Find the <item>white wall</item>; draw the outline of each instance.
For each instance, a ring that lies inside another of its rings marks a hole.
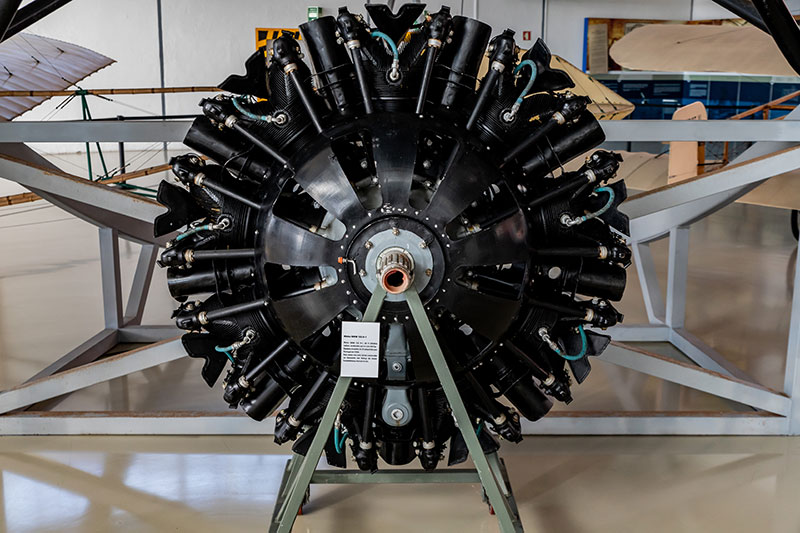
[[[244,61],[254,49],[254,27],[294,27],[305,19],[307,3],[289,0],[162,0],[163,13],[166,85],[216,85],[232,72],[242,72]],[[75,0],[65,7],[31,27],[28,31],[86,46],[116,59],[117,63],[93,75],[82,84],[87,88],[124,87],[154,87],[159,85],[156,0]],[[579,66],[582,62],[584,18],[589,17],[630,17],[677,19],[724,17],[727,12],[707,0],[547,0],[546,39],[553,51]],[[490,24],[496,34],[508,26],[518,32],[518,39],[522,39],[521,31],[531,31],[533,41],[540,35],[542,24],[542,0],[452,0],[448,2],[454,12],[474,17],[476,4],[479,18]],[[200,94],[166,95],[167,114],[196,113]],[[90,103],[94,116],[137,115],[143,112],[92,97]],[[154,114],[160,113],[160,96],[112,96],[116,102],[133,105]],[[321,6],[324,14],[336,14],[339,5],[346,5],[354,12],[363,11],[363,1],[315,0],[313,4]],[[22,120],[39,120],[51,111],[61,99],[54,99],[23,115]],[[80,106],[75,102],[56,115],[55,119],[80,119]],[[79,145],[51,145],[44,147],[49,152],[78,150]],[[440,0],[428,3],[429,10],[439,9]]]

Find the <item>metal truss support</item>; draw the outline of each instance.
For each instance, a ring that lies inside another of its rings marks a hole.
[[[603,354],[602,360],[668,381],[751,406],[772,413],[787,416],[791,410],[791,400],[784,394],[753,383],[700,367],[678,361],[627,345],[614,342]]]
[[[633,243],[632,248],[634,259],[646,309],[648,320],[652,323],[662,323],[666,321],[666,315],[664,299],[659,286],[658,280],[656,276],[655,265],[649,243]]]
[[[800,241],[798,247],[798,254],[795,254],[795,271],[792,306],[791,311],[784,384],[784,391],[793,400],[788,418],[789,422],[789,433],[795,435],[800,434],[800,390],[800,254]]]
[[[694,367],[671,359],[619,345],[609,350],[605,360],[676,383],[714,394],[780,416],[767,422],[773,431],[785,434],[800,434],[800,409],[796,405],[800,398],[800,292],[800,265],[796,265],[795,279],[784,388],[782,392],[770,390],[756,383],[754,379],[685,328],[690,225],[741,196],[769,177],[800,167],[800,137],[794,136],[784,142],[758,142],[745,151],[734,163],[722,169],[632,197],[623,207],[631,219],[631,241],[649,324],[613,328],[611,332],[616,341],[633,342],[665,341],[671,344],[699,366]],[[649,243],[665,236],[669,237],[668,276],[666,298],[663,302]],[[786,118],[797,125],[800,118],[800,109],[796,109]],[[711,127],[704,123],[701,128]]]
[[[102,226],[99,230],[99,240],[104,321],[104,329],[30,378],[23,384],[11,390],[0,392],[0,414],[23,408],[32,409],[36,411],[52,409],[71,392],[99,382],[123,376],[131,372],[148,369],[154,366],[183,356],[184,352],[180,343],[172,340],[180,333],[174,326],[142,326],[141,323],[153,273],[158,247],[152,244],[142,245],[124,313],[119,248],[119,231]],[[152,347],[131,351],[99,361],[113,347],[122,342],[131,343],[156,343]]]
[[[180,358],[185,356],[181,341],[171,340],[126,352],[35,380],[0,393],[0,415],[38,402],[51,399],[96,384],[149,368]]]

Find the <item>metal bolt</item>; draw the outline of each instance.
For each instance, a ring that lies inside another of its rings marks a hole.
[[[432,276],[432,270],[430,268],[425,270],[425,274],[429,277]]]
[[[365,246],[366,249],[371,249],[373,247],[373,243],[371,241],[367,241],[364,246]]]
[[[401,231],[397,228],[396,227],[392,228],[392,233],[394,236],[398,236],[400,232]]]
[[[427,244],[426,241],[422,240],[424,241],[420,241],[419,246],[419,248],[423,249],[427,248]]]
[[[391,411],[390,415],[392,419],[398,422],[402,420],[404,418],[404,414],[402,410],[398,408]]]
[[[359,272],[359,276],[364,277],[367,275],[366,271],[364,269],[360,269]]]
[[[392,364],[392,370],[396,372],[400,372],[402,369],[403,368],[401,363],[397,362],[396,362]]]
[[[423,163],[423,167],[426,169],[430,169],[432,165],[431,161],[429,160],[424,160]]]
[[[360,165],[362,169],[367,169],[368,167],[368,163],[366,159],[365,159],[361,161]]]

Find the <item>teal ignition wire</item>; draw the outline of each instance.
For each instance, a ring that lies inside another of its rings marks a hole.
[[[393,59],[389,76],[390,80],[394,82],[398,81],[400,79],[399,60],[399,53],[395,42],[385,33],[378,31],[373,31],[371,34],[373,38],[378,38],[383,40],[388,43],[392,51]]]
[[[233,364],[235,362],[233,357],[231,353],[232,348],[231,346],[225,347],[215,346],[215,349],[217,352],[224,353]]]
[[[384,40],[390,47],[392,51],[394,61],[399,61],[399,53],[396,45],[394,41],[386,34],[382,32],[378,31],[372,31],[371,34],[373,38],[379,38]]]
[[[475,432],[477,437],[478,436],[480,435],[483,428],[483,421],[481,420],[477,426]]]
[[[239,100],[241,98],[245,98],[242,96],[232,96],[232,102],[234,106],[241,114],[250,119],[256,121],[271,122],[275,119],[270,115],[260,115],[253,113],[245,108]]]
[[[175,240],[180,241],[200,231],[211,230],[211,224],[207,224],[198,226],[188,230],[185,232],[177,236]]]
[[[583,222],[600,216],[606,212],[612,205],[614,201],[615,197],[614,191],[609,187],[604,186],[595,189],[594,191],[595,193],[606,192],[609,196],[608,200],[604,206],[599,210],[589,214],[581,217]]]
[[[524,60],[518,64],[515,68],[513,72],[516,75],[523,67],[527,66],[531,68],[531,75],[529,80],[522,92],[516,101],[516,104],[521,104],[523,100],[527,95],[531,89],[533,85],[537,75],[537,67],[535,63],[531,60]]]
[[[572,361],[579,360],[585,356],[588,348],[588,343],[586,335],[584,330],[583,325],[579,325],[578,328],[581,338],[582,343],[582,347],[579,353],[574,355],[570,355],[563,353],[559,347],[553,348],[556,354],[567,360]]]
[[[603,207],[596,211],[583,216],[572,218],[567,212],[562,216],[561,223],[569,227],[577,225],[600,216],[610,209],[613,204],[615,197],[614,191],[610,187],[605,186],[596,188],[593,192],[598,193],[605,192],[610,196],[609,197],[606,203]]]
[[[343,449],[343,446],[348,435],[348,433],[345,429],[342,433],[337,425],[334,429],[334,443],[335,449],[337,453],[342,453]]]
[[[533,85],[537,75],[537,68],[535,63],[530,60],[524,60],[517,65],[513,71],[515,75],[524,67],[527,66],[531,68],[531,76],[523,90],[512,106],[508,111],[504,112],[502,116],[503,120],[509,123],[514,121],[516,115],[519,110],[524,98],[527,96]]]

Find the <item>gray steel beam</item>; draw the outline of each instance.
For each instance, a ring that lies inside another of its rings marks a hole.
[[[71,369],[96,360],[111,349],[119,342],[118,333],[116,329],[104,329],[74,349],[27,380],[26,384],[65,370]]]
[[[688,202],[677,205],[664,204],[657,209],[648,213],[643,213],[631,220],[631,238],[633,242],[645,242],[659,239],[672,228],[682,225],[688,225],[710,214],[741,197],[755,188],[770,176],[763,175],[745,185],[715,193],[699,199],[692,199]],[[779,142],[759,141],[746,150],[731,163],[736,164],[748,161],[795,146],[799,141]],[[800,107],[791,110],[784,120],[800,121]],[[623,206],[623,212],[627,207],[627,201]]]
[[[118,229],[126,238],[142,243],[158,243],[163,245],[170,236],[165,236],[156,240],[153,236],[153,227],[152,220],[145,220],[133,217],[114,209],[107,209],[104,204],[92,204],[77,198],[66,198],[49,191],[33,186],[25,186],[31,191],[63,210],[81,219],[99,227],[112,227]],[[30,164],[48,173],[59,175],[63,172],[56,166],[23,143],[0,143],[0,154],[8,156],[12,159],[23,164]],[[15,181],[13,176],[4,176],[0,176]]]
[[[649,243],[642,243],[634,242],[631,246],[644,301],[648,319],[651,324],[664,322],[666,314],[664,300],[658,280],[655,267],[655,263],[652,254]]]
[[[671,330],[668,326],[656,324],[637,324],[635,325],[618,325],[611,328],[604,332],[598,332],[608,334],[616,341],[623,342],[668,342]]]
[[[21,142],[60,142],[151,142],[161,141],[168,142],[182,142],[192,122],[188,120],[160,121],[155,120],[139,121],[49,121],[45,122],[27,121],[0,122],[0,143]]]
[[[241,413],[224,411],[219,413],[177,412],[128,413],[112,412],[17,413],[0,416],[0,436],[17,435],[217,435],[221,436],[244,435],[273,435],[275,418],[271,417],[260,423]],[[522,420],[522,431],[527,435],[784,435],[789,433],[787,418],[763,413],[681,412],[619,412],[613,413],[591,412],[554,412],[536,422]],[[730,441],[737,448],[730,453],[750,453],[748,444],[740,441]],[[702,452],[709,449],[705,443],[696,450],[687,453]],[[548,446],[547,453],[553,453],[554,449]],[[652,445],[647,444],[645,451]]]
[[[736,142],[759,141],[777,141],[800,142],[800,121],[784,119],[780,121],[768,120],[682,120],[608,120],[600,121],[605,133],[607,141],[626,141],[649,142],[674,141],[729,141]]]
[[[683,327],[685,318],[686,291],[688,271],[689,237],[690,228],[686,225],[670,229],[669,248],[668,275],[666,306],[666,324],[671,328]]]
[[[800,121],[790,120],[776,121],[752,120],[733,121],[727,120],[692,121],[644,120],[605,120],[600,122],[605,132],[607,141],[765,141],[800,142]],[[188,120],[154,121],[133,121],[17,121],[0,123],[0,142],[182,142],[192,122]]]
[[[790,322],[790,327],[788,340],[784,382],[784,391],[792,400],[792,408],[789,416],[790,430],[792,434],[800,434],[800,243],[798,243],[798,252],[795,256],[795,271]]]
[[[141,323],[158,253],[158,246],[150,244],[146,244],[141,247],[138,261],[124,314],[124,324],[127,326],[139,325]]]
[[[668,341],[676,348],[682,352],[690,359],[703,368],[743,380],[747,382],[755,382],[754,378],[726,359],[718,352],[699,338],[684,328],[670,329]]]
[[[634,234],[636,230],[632,227],[640,217],[661,211],[668,207],[676,206],[740,187],[800,168],[800,147],[794,147],[769,154],[741,163],[730,165],[722,169],[677,183],[640,194],[627,200],[623,205],[624,212],[632,219],[631,238],[635,243],[643,241]],[[669,227],[675,227],[681,224],[676,224]]]
[[[174,338],[186,332],[179,329],[172,325],[127,325],[119,330],[119,343],[150,343],[157,342]]]
[[[638,412],[601,415],[589,413],[552,413],[537,422],[522,420],[522,432],[527,435],[785,435],[789,434],[787,419],[783,417],[754,414],[719,413],[663,412]]]
[[[106,381],[177,359],[186,356],[180,340],[171,340],[120,354],[30,382],[0,393],[0,413],[4,413]]]
[[[662,379],[747,405],[758,409],[785,416],[791,412],[792,401],[786,395],[760,385],[681,362],[629,346],[613,342],[603,354],[602,361],[608,362]]]
[[[99,232],[101,267],[101,279],[105,328],[117,329],[121,327],[123,319],[120,263],[118,231],[110,228],[100,228]]]
[[[32,189],[53,194],[61,198],[84,204],[100,206],[105,210],[150,225],[151,229],[154,218],[164,212],[165,208],[153,200],[125,192],[102,184],[89,181],[70,174],[39,166],[10,156],[0,155],[0,176]],[[118,227],[113,224],[109,227]],[[124,229],[119,230],[124,233]]]

